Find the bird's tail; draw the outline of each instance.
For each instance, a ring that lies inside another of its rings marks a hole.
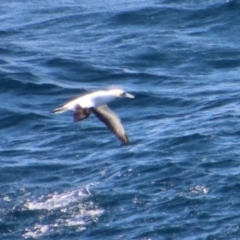
[[[58,114],[56,113],[61,113],[66,111],[69,109],[65,106],[64,106],[57,108],[51,111],[53,113]]]

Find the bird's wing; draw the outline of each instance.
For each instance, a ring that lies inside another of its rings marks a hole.
[[[128,142],[128,138],[122,125],[120,120],[116,114],[106,105],[102,105],[96,108],[92,108],[93,113],[97,116],[97,118],[105,124],[109,130],[111,130],[123,143],[127,144]]]
[[[76,105],[75,110],[75,112],[73,114],[73,118],[74,122],[80,121],[86,119],[88,116],[89,118],[90,112],[91,114],[91,109],[89,108],[83,108],[78,105]]]

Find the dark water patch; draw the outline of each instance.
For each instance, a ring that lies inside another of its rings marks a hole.
[[[159,227],[153,228],[153,230],[145,232],[134,237],[134,239],[139,239],[137,238],[144,239],[153,236],[164,235],[165,237],[169,236],[170,237],[178,237],[181,232],[184,232],[183,228],[180,226],[174,226],[168,227],[163,225],[163,226],[159,228]]]
[[[230,5],[226,4],[216,4],[214,5],[206,7],[208,8],[196,9],[192,9],[189,11],[190,15],[186,18],[188,24],[191,20],[195,27],[199,25],[197,24],[210,24],[216,21],[217,19],[220,20],[220,18],[224,16],[223,14],[228,12],[226,7]],[[195,22],[195,19],[202,20],[198,22]]]
[[[0,36],[3,37],[8,37],[13,34],[17,34],[20,32],[18,31],[10,29],[12,30],[8,29],[5,29],[7,30],[0,30]],[[2,49],[0,49],[1,53],[2,51]],[[7,49],[4,50],[7,51]]]
[[[4,65],[9,63],[8,62],[2,59],[0,59],[0,65]]]
[[[45,29],[47,26],[47,28],[58,25],[61,25],[61,23],[65,23],[69,21],[71,22],[73,21],[71,20],[76,18],[76,15],[65,15],[67,16],[55,17],[56,18],[51,17],[50,19],[45,19],[39,22],[29,23],[21,27],[24,29],[28,30],[32,28],[34,29],[36,28],[41,29]]]
[[[235,159],[224,159],[223,154],[215,154],[217,155],[212,155],[207,162],[201,164],[200,167],[207,169],[208,169],[208,171],[216,169],[222,169],[224,174],[224,168],[228,167],[229,171],[232,171],[230,170],[231,168],[233,169],[237,167],[238,168],[239,166],[238,161],[237,163]]]
[[[235,100],[237,99],[227,97],[224,99],[220,99],[216,96],[217,97],[212,97],[216,99],[210,99],[207,101],[205,101],[201,108],[198,110],[204,111],[209,110],[214,108],[216,109],[232,103],[237,101]],[[218,94],[222,94],[220,93],[215,93]]]
[[[199,145],[200,148],[201,146],[199,144],[203,144],[205,142],[210,141],[208,140],[212,137],[211,136],[203,134],[197,133],[193,133],[188,135],[176,137],[175,138],[171,138],[171,140],[167,141],[169,142],[167,143],[173,147],[178,147],[182,145],[183,147],[188,141],[188,145],[191,149],[193,147],[197,147]]]
[[[238,10],[239,8],[240,10],[240,5],[238,1],[226,1],[225,4],[222,5],[224,9],[225,8],[227,10],[229,10],[233,12],[237,12]]]
[[[14,43],[10,42],[8,43],[8,47],[9,48],[5,49],[5,44],[1,49],[3,52],[3,56],[12,64],[8,66],[8,69],[17,71],[15,70],[19,69],[22,70],[22,68],[21,68],[23,65],[21,61],[22,61],[26,58],[29,58],[33,56],[33,55],[37,53],[33,51],[30,46],[25,46],[19,42],[20,43]]]
[[[27,166],[18,166],[20,172],[21,171],[24,171],[25,173],[29,173],[38,171],[38,169],[41,170],[43,170],[47,172],[49,171],[51,171],[49,172],[57,170],[55,171],[61,170],[67,168],[68,165],[64,164],[56,163],[58,164],[50,163],[52,164],[41,163],[41,162],[36,166],[29,164],[25,165]],[[14,166],[10,166],[5,168],[2,170],[7,171],[4,173],[10,174],[11,171],[15,171],[15,167]],[[20,175],[22,174],[19,172],[19,176]]]
[[[7,74],[1,74],[1,80],[3,84],[1,86],[1,90],[2,92],[6,92],[7,90],[11,90],[13,88],[18,89],[22,87],[23,85],[21,81],[15,80]]]
[[[140,9],[127,11],[118,13],[113,17],[108,20],[111,25],[114,24],[113,26],[116,25],[120,25],[120,26],[132,24],[131,25],[140,25],[145,23],[147,21],[145,20],[150,20],[148,16],[152,15],[157,12],[156,8],[150,7],[148,8]],[[159,12],[158,13],[159,15]]]
[[[59,4],[58,4],[53,7],[49,8],[47,8],[43,5],[44,6],[38,6],[40,7],[36,9],[33,3],[33,7],[31,12],[34,14],[46,15],[47,16],[53,12],[57,15],[63,13],[61,12],[68,13],[74,13],[75,11],[78,12],[85,12],[83,11],[87,9],[81,4],[78,4],[73,6],[70,2],[63,2]]]
[[[147,80],[151,82],[152,81],[154,81],[156,85],[164,83],[165,80],[166,82],[172,79],[167,75],[166,75],[163,73],[159,73],[155,74],[150,72],[140,72],[139,74],[137,73],[136,72],[136,76],[133,77],[137,77],[136,84],[140,81],[138,80]]]
[[[234,68],[238,67],[239,63],[239,59],[221,59],[223,60],[218,60],[210,61],[209,64],[210,64],[215,68],[223,69],[224,67],[224,69],[227,68]]]
[[[26,126],[26,124],[29,128],[32,125],[34,125],[34,121],[36,121],[40,122],[43,120],[49,119],[50,118],[46,116],[33,113],[22,114],[16,113],[11,113],[10,116],[7,116],[1,119],[0,129],[4,130],[8,128],[18,128],[22,126]]]
[[[8,234],[15,230],[15,226],[16,225],[12,224],[7,223],[7,224],[3,222],[0,222],[0,232],[4,238],[5,234]]]
[[[172,24],[181,26],[182,23],[184,18],[189,17],[189,16],[193,10],[184,9],[179,8],[179,6],[175,8],[170,6],[164,5],[159,5],[151,4],[153,5],[149,7],[149,6],[136,9],[132,10],[123,11],[116,14],[107,21],[109,21],[109,25],[118,26],[127,26],[125,25],[137,26],[139,25],[147,27],[148,26],[155,27],[153,26],[158,26],[159,23],[170,26]],[[178,22],[173,23],[173,19],[175,19],[171,16],[175,16],[177,15],[181,15],[181,18],[178,18]]]
[[[4,93],[9,92],[13,92],[18,93],[18,95],[14,97],[19,98],[19,95],[25,96],[30,95],[40,95],[44,94],[49,95],[54,95],[55,93],[59,93],[60,90],[58,84],[52,83],[41,83],[41,81],[38,76],[30,72],[21,72],[17,73],[4,73],[1,78],[2,84],[0,88],[0,90]]]
[[[81,66],[80,63],[80,62],[59,57],[55,57],[55,58],[50,59],[46,61],[46,65],[49,67],[54,67],[59,68],[64,67],[68,68],[69,67],[74,67],[80,69],[80,65],[82,69],[83,65],[84,67],[84,63],[83,61]]]
[[[217,186],[214,192],[220,196],[223,194],[221,193],[225,193],[226,195],[230,195],[234,194],[234,195],[238,192],[239,192],[240,185],[236,181],[240,180],[239,179],[239,178],[235,176],[231,178],[228,178],[228,180],[230,179],[232,180],[230,184],[225,185],[222,180],[219,184],[219,186]],[[233,198],[232,201],[234,201],[237,199]]]
[[[159,119],[161,119],[161,116],[170,114],[170,112],[174,112],[177,114],[173,115],[175,116],[179,115],[179,111],[178,113],[174,110],[176,107],[181,108],[185,108],[182,110],[186,113],[186,108],[189,108],[195,104],[192,100],[192,99],[180,97],[178,98],[177,96],[173,97],[171,96],[167,97],[161,96],[161,94],[139,92],[136,95],[137,98],[135,102],[136,105],[142,108],[141,112],[145,112],[145,110],[151,109],[152,111],[151,115],[148,117],[155,116],[155,114],[157,119],[159,114]],[[151,102],[150,104],[148,103]]]
[[[56,84],[46,83],[42,84],[34,83],[29,82],[29,83],[24,84],[24,86],[21,92],[23,94],[28,94],[30,93],[32,95],[50,95],[52,96],[56,91],[58,94],[58,86],[54,85]]]
[[[7,55],[12,53],[14,52],[10,49],[2,46],[0,48],[0,53],[4,55],[6,54]]]
[[[9,73],[5,72],[6,73],[2,73],[2,77],[1,78],[2,84],[0,90],[4,92],[9,91],[13,89],[20,91],[25,85],[27,82],[31,82],[31,81],[35,82],[39,80],[38,79],[36,75],[30,72],[13,72]]]
[[[105,80],[110,78],[109,73],[103,69],[97,68],[83,60],[79,61],[77,61],[69,59],[59,58],[60,57],[46,61],[46,65],[49,67],[57,70],[55,73],[56,76],[61,77],[59,78],[64,80],[68,79],[71,80],[75,82],[88,82],[93,79],[98,82],[99,81]],[[60,66],[61,66],[61,71],[58,70]],[[68,76],[68,72],[70,73],[70,77]],[[84,78],[82,77],[80,76],[84,76]]]

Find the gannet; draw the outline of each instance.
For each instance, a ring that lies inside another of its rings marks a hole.
[[[69,110],[74,111],[73,118],[74,122],[81,121],[89,117],[92,111],[97,118],[105,124],[107,128],[113,132],[124,144],[128,144],[128,138],[123,127],[119,118],[106,104],[111,101],[117,98],[125,97],[130,98],[134,98],[134,96],[126,92],[121,89],[113,89],[109,90],[106,90],[91,92],[83,95],[71,101],[56,109],[52,110],[52,113],[61,113]]]

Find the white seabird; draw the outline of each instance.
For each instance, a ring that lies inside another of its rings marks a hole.
[[[128,138],[123,127],[119,118],[106,104],[107,103],[117,98],[125,97],[130,98],[134,98],[134,96],[120,89],[112,89],[110,90],[97,91],[85,94],[67,103],[61,107],[57,108],[52,111],[54,113],[61,113],[69,110],[74,111],[73,118],[74,122],[83,120],[89,117],[90,113],[93,112],[97,118],[105,124],[109,130],[111,130],[123,143],[128,144]]]

